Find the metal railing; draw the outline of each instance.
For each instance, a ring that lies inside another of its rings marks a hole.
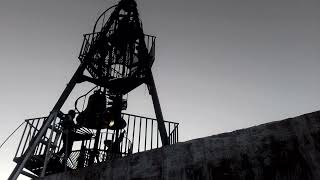
[[[129,76],[133,74],[137,70],[137,66],[141,65],[138,59],[142,57],[136,57],[137,49],[139,45],[138,43],[134,44],[134,48],[130,50],[130,55],[125,55],[128,57],[120,57],[121,55],[117,54],[117,50],[113,48],[105,48],[97,53],[97,48],[101,43],[101,39],[104,39],[109,36],[114,31],[109,31],[106,35],[100,32],[94,33],[84,34],[84,38],[79,55],[78,59],[82,62],[89,60],[93,62],[87,68],[91,75],[97,76],[96,72],[95,72],[98,68],[102,68],[104,75],[109,76],[112,78],[120,78],[124,76]],[[150,58],[148,62],[150,67],[153,63],[155,59],[155,41],[156,37],[149,35],[144,35],[144,41],[145,47],[147,51],[145,52],[148,57],[146,58]],[[102,58],[100,53],[101,53],[107,56]],[[106,58],[109,63],[104,62]],[[103,43],[108,44],[107,41]],[[105,35],[106,37],[100,37]],[[102,53],[101,51],[107,51]]]
[[[73,145],[72,152],[68,158],[67,163],[68,168],[74,169],[88,166],[93,163],[100,162],[104,162],[113,159],[113,158],[126,156],[132,154],[162,147],[161,139],[158,130],[157,120],[152,118],[123,113],[122,118],[126,121],[127,125],[123,130],[117,132],[116,130],[104,129],[99,133],[95,130],[82,127],[76,130],[77,134],[92,134],[93,136],[85,140],[75,141]],[[42,158],[44,161],[48,146],[53,153],[51,158],[58,158],[62,164],[64,157],[57,155],[63,144],[62,135],[63,131],[60,123],[60,119],[57,118],[56,123],[51,125],[48,129],[33,153],[32,157]],[[31,143],[46,119],[48,117],[40,117],[42,118],[27,119],[25,127],[16,152],[14,160],[18,162],[20,157],[22,157],[28,147]],[[165,126],[169,136],[170,145],[179,142],[178,133],[178,128],[179,124],[174,122],[165,121]],[[117,153],[113,152],[112,141],[114,143],[119,133],[126,131],[123,139],[117,148]],[[94,152],[94,146],[97,134],[100,135],[98,145],[97,152]],[[35,173],[35,169],[40,169],[33,166],[28,168]],[[50,162],[47,168],[50,168]],[[96,157],[93,160],[92,157]]]
[[[79,59],[82,60],[84,57],[89,51],[92,46],[96,40],[100,38],[100,32],[95,32],[97,33],[91,33],[85,34],[83,35],[84,39],[81,47],[79,55]],[[155,53],[155,43],[156,37],[151,35],[145,34],[144,40],[145,42],[146,47],[148,51],[148,53],[154,55]],[[106,36],[107,36],[113,32],[114,31],[109,31]]]

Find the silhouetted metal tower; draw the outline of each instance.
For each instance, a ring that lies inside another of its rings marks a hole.
[[[26,126],[14,161],[18,163],[8,179],[16,179],[21,174],[36,177],[87,166],[96,162],[102,162],[116,156],[121,157],[132,153],[136,147],[137,152],[141,151],[142,134],[144,138],[144,150],[151,149],[155,146],[159,147],[159,142],[155,140],[160,135],[162,145],[168,145],[178,142],[178,123],[164,121],[156,88],[151,69],[153,63],[155,59],[155,36],[144,35],[135,0],[121,0],[118,4],[109,8],[97,19],[92,33],[85,34],[79,57],[81,63],[50,113],[48,117],[26,120]],[[86,81],[97,85],[96,91],[89,98],[86,110],[79,112],[77,119],[78,126],[77,131],[89,132],[92,136],[81,139],[81,146],[79,150],[70,149],[70,158],[66,152],[63,156],[58,152],[62,142],[69,143],[62,140],[64,131],[62,125],[64,115],[59,111],[76,85]],[[126,102],[123,97],[141,84],[146,84],[152,98],[156,119],[142,117],[121,113],[126,107]],[[145,132],[141,133],[142,124],[145,124]],[[159,132],[152,131],[155,123]],[[124,135],[127,141],[118,142]],[[151,147],[148,148],[147,139],[151,141]],[[83,74],[87,69],[89,76]],[[26,172],[24,168],[33,173]],[[140,132],[136,132],[138,127]],[[168,137],[167,130],[170,132]],[[133,140],[138,137],[138,140]]]

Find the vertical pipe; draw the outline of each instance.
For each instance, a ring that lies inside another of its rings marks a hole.
[[[68,144],[70,143],[69,140],[69,131],[68,129],[64,129],[64,133],[66,133],[66,139],[65,144],[66,142],[65,147],[66,147],[65,149],[63,161],[64,170],[66,173],[67,169],[67,162],[69,154],[67,153],[68,151]]]
[[[135,135],[134,137],[135,133],[135,128],[136,120],[136,116],[134,116],[134,122],[133,127],[132,140],[132,147],[134,147],[134,139]],[[132,150],[133,152],[133,149]]]
[[[176,144],[178,141],[178,124],[176,124]]]
[[[91,157],[91,162],[89,162],[89,166],[90,165],[94,163],[94,158],[96,158],[96,157],[98,154],[99,153],[98,148],[100,137],[100,135],[101,129],[97,129],[96,134],[96,136],[94,140],[93,154],[92,155],[93,157]]]
[[[106,135],[105,139],[107,141],[104,141],[107,142],[108,139],[109,129],[106,129]],[[105,143],[104,144],[104,149],[105,151],[107,146],[106,143]]]
[[[172,138],[171,142],[172,140],[171,144],[175,144],[175,137],[176,129],[174,127],[174,122],[173,124],[172,137]]]
[[[172,140],[172,144],[175,144],[175,136],[176,130],[174,130],[173,133]]]
[[[140,145],[141,131],[142,119],[140,116],[140,120],[139,131],[138,144],[138,152],[140,152]]]
[[[156,137],[157,140],[157,148],[159,148],[159,132],[158,130],[156,134],[157,138]],[[157,129],[159,129],[158,124],[157,122]]]
[[[171,130],[171,122],[168,122],[168,126],[169,138],[169,144],[171,144],[170,140],[171,140],[172,135]]]
[[[102,137],[103,134],[101,132],[99,140],[99,144],[98,149],[101,149]]]
[[[147,141],[147,126],[148,122],[147,124],[148,120],[146,117],[145,121],[146,119],[145,130],[145,141],[144,145],[145,143],[144,151],[146,151]]]
[[[92,140],[91,138],[89,141],[89,150],[91,148],[91,144]]]
[[[122,156],[122,151],[123,153],[122,149],[123,151],[122,147],[123,149],[123,140],[122,140],[119,145],[119,148],[121,156]]]
[[[176,135],[177,131],[177,127],[175,123],[175,127],[174,140],[174,145],[177,141],[176,140],[177,135],[176,137],[177,133]]]
[[[150,149],[153,149],[153,121],[154,121],[152,118],[151,123],[151,137],[150,135],[151,139],[151,145]]]
[[[177,142],[179,142],[179,124],[177,124]]]
[[[127,125],[126,136],[125,147],[125,151],[123,152],[128,152],[128,143],[127,145],[128,141],[129,130],[130,120],[130,116],[127,116]]]

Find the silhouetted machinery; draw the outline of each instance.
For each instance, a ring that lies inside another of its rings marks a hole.
[[[111,7],[102,13],[96,22],[92,33],[85,34],[79,57],[81,63],[65,89],[50,113],[48,117],[25,120],[27,124],[14,160],[17,164],[9,179],[16,179],[21,173],[30,177],[41,177],[70,169],[89,166],[93,163],[106,161],[115,157],[120,157],[131,154],[134,150],[138,152],[159,146],[158,136],[160,136],[162,146],[178,142],[178,124],[163,120],[160,104],[151,69],[155,56],[155,37],[144,34],[138,12],[136,2],[132,0],[120,0],[118,4]],[[123,97],[141,84],[146,84],[153,101],[156,119],[122,113],[127,107],[127,100]],[[60,110],[76,84],[87,81],[97,86],[78,99],[75,104],[77,112],[76,125],[73,121],[74,113],[62,115]],[[86,99],[87,95],[86,107],[81,110],[77,107],[81,98]],[[78,142],[78,149],[73,146],[73,142]],[[144,147],[142,144],[144,137]],[[149,145],[146,140],[150,140]],[[168,137],[167,130],[170,132]]]
[[[121,117],[121,111],[125,109],[126,105],[124,101],[120,95],[110,97],[111,102],[109,103],[110,107],[106,108],[107,101],[106,96],[103,92],[99,91],[95,91],[89,98],[87,107],[84,111],[80,112],[77,118],[77,124],[84,127],[92,129],[104,129],[106,128],[114,130],[118,130],[122,129],[126,127],[126,122]]]

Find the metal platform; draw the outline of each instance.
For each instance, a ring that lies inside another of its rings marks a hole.
[[[51,125],[51,128],[47,129],[46,135],[37,146],[31,157],[26,163],[25,168],[37,176],[40,176],[46,159],[46,155],[49,147],[52,153],[48,159],[45,175],[53,174],[67,170],[75,169],[89,166],[94,163],[111,161],[115,158],[119,158],[127,156],[131,154],[145,151],[162,147],[160,136],[157,130],[157,120],[152,118],[123,113],[122,116],[127,123],[126,132],[123,140],[120,144],[119,151],[114,151],[114,147],[109,143],[115,141],[116,131],[107,129],[101,130],[98,146],[98,151],[93,151],[95,135],[89,139],[80,141],[75,141],[65,169],[63,164],[64,154],[59,155],[57,154],[63,145],[61,134],[62,134],[62,129],[59,123],[61,119],[57,119],[56,123]],[[17,164],[21,161],[26,149],[38,132],[43,123],[48,117],[42,117],[40,118],[26,119],[26,123],[14,160]],[[169,133],[169,140],[170,144],[174,144],[178,142],[178,123],[165,121],[166,128]],[[96,135],[96,130],[85,128],[79,128],[75,131],[80,134],[91,134]]]

